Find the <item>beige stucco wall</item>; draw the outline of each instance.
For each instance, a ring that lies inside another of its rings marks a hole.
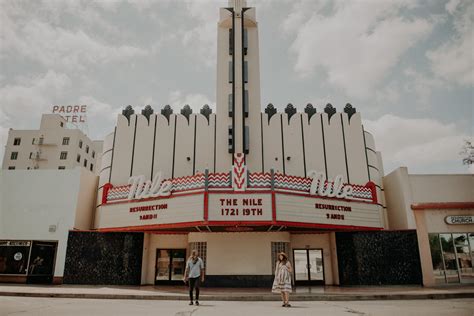
[[[189,242],[207,241],[207,266],[206,273],[212,275],[272,275],[271,248],[271,242],[290,242],[290,233],[261,233],[250,232],[246,233],[189,233]]]
[[[97,176],[81,167],[70,170],[0,170],[0,239],[15,240],[33,240],[58,241],[54,276],[63,276],[68,235],[69,231],[75,228],[84,229],[89,229],[90,227],[95,187]],[[54,231],[49,231],[50,227],[54,228]]]
[[[188,234],[172,234],[168,235],[162,234],[153,234],[145,233],[144,248],[143,252],[142,277],[142,284],[154,284],[155,273],[156,253],[156,249],[188,249]],[[187,252],[187,256],[189,255]]]
[[[387,210],[390,229],[416,229],[415,217],[411,208],[411,204],[422,203],[453,202],[474,202],[474,175],[409,175],[407,167],[400,167],[383,178],[387,205]]]
[[[84,230],[88,230],[93,228],[95,206],[97,190],[96,190],[98,183],[98,176],[91,172],[81,168],[80,179],[80,186],[77,198],[77,204],[76,208],[74,225],[74,229]]]
[[[445,223],[446,216],[461,215],[474,215],[474,209],[436,209],[412,210],[412,204],[422,203],[474,202],[474,175],[409,175],[407,167],[400,167],[383,178],[390,229],[416,229],[423,277],[423,285],[428,286],[435,285],[429,241],[429,233],[437,233],[474,232],[474,225],[449,225]]]

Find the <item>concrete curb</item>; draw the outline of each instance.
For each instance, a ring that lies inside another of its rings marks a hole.
[[[367,294],[337,294],[303,295],[291,295],[291,301],[349,301],[372,300],[429,300],[474,298],[474,292],[452,292],[450,293],[436,293],[414,294],[379,294],[375,295]],[[42,293],[20,292],[0,292],[0,296],[34,297],[41,298],[65,298],[88,299],[111,299],[134,300],[178,300],[176,301],[188,300],[187,295],[148,295],[126,294],[109,294],[87,293]],[[200,300],[203,301],[280,301],[280,297],[276,295],[230,295],[226,296],[222,295],[201,295]]]

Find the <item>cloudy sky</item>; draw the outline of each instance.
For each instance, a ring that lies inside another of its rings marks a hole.
[[[256,0],[247,2],[257,8],[260,44],[262,108],[271,102],[281,110],[289,101],[300,110],[310,101],[321,112],[326,104],[331,102],[340,112],[348,101],[362,113],[365,129],[375,134],[377,148],[382,151],[386,174],[399,166],[408,166],[410,173],[466,173],[469,169],[462,165],[459,153],[464,139],[473,138],[474,37],[473,33],[474,1],[450,0],[335,0],[307,1],[273,0]],[[138,112],[148,103],[157,110],[170,103],[176,111],[188,103],[195,111],[205,104],[215,107],[216,29],[219,7],[226,6],[227,1],[115,0],[0,0],[0,154],[1,158],[9,129],[38,129],[41,113],[49,113],[53,105],[88,104],[88,133],[92,139],[101,139],[113,129],[116,116],[124,106],[131,104]]]

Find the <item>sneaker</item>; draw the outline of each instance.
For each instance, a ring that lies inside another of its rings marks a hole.
[[[199,301],[197,301],[196,300],[195,305],[199,306]]]
[[[189,304],[189,305],[193,305],[193,304],[192,300]]]
[[[288,303],[287,302],[286,307],[290,307],[292,306]]]

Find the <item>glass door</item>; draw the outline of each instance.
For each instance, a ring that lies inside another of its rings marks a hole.
[[[30,258],[30,264],[28,270],[27,283],[49,284],[53,282],[57,244],[57,242],[33,241]]]
[[[294,270],[295,284],[304,285],[312,285],[319,284],[324,285],[324,277],[323,254],[322,249],[294,249],[293,254]]]
[[[180,282],[183,280],[186,263],[186,249],[157,249],[156,254],[155,279],[155,284],[174,284]]]

